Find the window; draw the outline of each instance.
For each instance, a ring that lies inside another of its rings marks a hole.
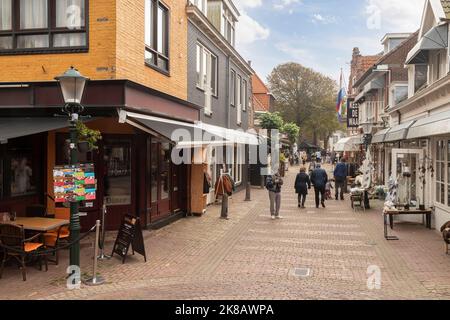
[[[206,17],[207,14],[207,0],[193,0],[194,5],[195,5],[199,8],[200,12],[201,10]]]
[[[223,10],[222,21],[222,27],[221,25],[222,31],[222,35],[225,37],[228,42],[234,46],[235,42],[235,34],[234,19],[230,11],[226,8]]]
[[[427,80],[428,66],[426,65],[415,65],[414,84],[414,93],[415,93],[421,89],[427,84]]]
[[[241,184],[242,182],[243,165],[245,161],[244,156],[244,149],[243,151],[244,146],[243,145],[239,145],[234,148],[234,164],[232,172],[233,172],[233,180],[234,178],[236,184]]]
[[[169,70],[169,33],[168,35],[169,27],[169,10],[158,0],[146,0],[145,5],[145,63],[161,71],[168,72]]]
[[[211,90],[212,95],[217,96],[217,74],[218,68],[217,57],[202,45],[198,43],[196,51],[197,57],[196,55],[197,83],[197,88],[204,90]]]
[[[232,106],[236,106],[236,73],[233,69],[231,72],[230,79],[230,96],[231,104]]]
[[[132,188],[131,175],[131,142],[127,140],[112,140],[105,143],[104,151],[105,155],[104,156],[106,169],[106,173],[104,177],[104,184],[105,202],[108,206],[119,205],[127,205],[131,204],[131,192]]]
[[[0,0],[0,52],[6,53],[11,51],[24,52],[48,52],[49,50],[86,49],[87,46],[86,17],[87,0]]]
[[[242,100],[243,98],[242,105],[243,111],[245,111],[247,110],[248,102],[248,88],[247,81],[245,80],[243,80],[242,85]]]
[[[242,122],[242,77],[239,75],[237,75],[236,84],[236,92],[237,112],[237,123],[239,126]]]
[[[445,144],[443,140],[439,140],[436,144],[436,202],[438,203],[445,204],[445,155]]]
[[[393,94],[394,99],[393,104],[393,106],[395,106],[408,98],[408,86],[395,86],[395,87],[392,94]]]

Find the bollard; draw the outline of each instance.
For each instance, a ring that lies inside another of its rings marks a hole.
[[[228,219],[228,194],[224,193],[224,195],[222,197],[221,217],[221,219],[229,220]]]
[[[93,270],[93,274],[92,278],[90,278],[84,281],[85,284],[89,286],[95,286],[99,285],[104,284],[105,280],[100,276],[97,276],[97,267],[98,247],[100,230],[100,220],[96,220],[96,236],[94,244],[94,256],[93,261],[94,259]]]
[[[98,257],[99,260],[106,260],[111,259],[111,256],[106,255],[104,252],[105,238],[106,232],[105,217],[107,209],[106,208],[106,204],[104,204],[102,210],[102,223],[101,221],[102,233],[101,240],[99,244],[100,250],[100,254]]]

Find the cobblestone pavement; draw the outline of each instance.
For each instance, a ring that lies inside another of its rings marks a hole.
[[[450,299],[450,256],[445,255],[441,238],[437,232],[428,230],[422,226],[404,223],[397,225],[394,232],[401,240],[389,242],[384,240],[380,203],[376,204],[374,210],[353,212],[348,201],[328,201],[326,209],[315,209],[311,194],[304,210],[299,209],[293,187],[295,175],[298,168],[291,168],[287,175],[283,192],[282,214],[285,219],[272,221],[269,216],[266,190],[252,189],[252,202],[244,202],[244,193],[235,194],[230,202],[230,220],[219,220],[220,206],[211,206],[203,217],[189,217],[157,231],[145,231],[144,235],[149,258],[146,264],[140,255],[130,257],[123,266],[118,258],[100,262],[100,273],[108,282],[100,287],[83,287],[79,290],[68,290],[65,286],[65,270],[68,252],[64,252],[60,266],[50,265],[47,273],[29,267],[27,282],[22,282],[20,271],[10,266],[6,270],[0,282],[0,299],[255,299]],[[381,289],[369,290],[367,286],[367,270],[369,266],[378,266],[381,271]],[[91,274],[92,248],[84,244],[82,251],[82,268],[84,272]],[[307,268],[311,271],[308,277],[295,276],[294,268]],[[108,249],[115,234],[111,234]]]

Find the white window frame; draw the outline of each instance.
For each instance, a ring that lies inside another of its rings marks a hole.
[[[242,124],[242,76],[237,74],[236,79],[236,104],[237,120],[237,124],[240,125]]]
[[[243,78],[242,85],[242,96],[243,100],[242,105],[242,109],[244,112],[247,111],[248,103],[248,81],[244,79]]]
[[[208,75],[206,71],[208,69],[210,73],[211,81],[213,81],[212,76],[212,69],[214,67],[212,63],[214,57],[216,64],[215,62],[214,83],[214,87],[212,87],[212,95],[216,97],[218,96],[218,57],[209,50],[203,45],[201,43],[197,43],[196,50],[196,70],[197,74],[196,85],[198,89],[205,90],[205,86]],[[203,79],[203,81],[199,80]],[[210,66],[211,68],[207,67]]]
[[[236,145],[233,150],[234,158],[233,156],[234,162],[232,170],[232,175],[233,179],[237,185],[243,184],[242,183],[243,174],[244,156],[244,145]]]
[[[207,16],[207,0],[191,0],[194,5],[206,16]]]

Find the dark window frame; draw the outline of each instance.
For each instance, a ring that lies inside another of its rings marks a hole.
[[[47,28],[22,30],[20,28],[20,0],[12,0],[12,14],[11,18],[12,30],[0,30],[0,37],[12,36],[12,49],[0,49],[0,55],[36,54],[61,53],[87,52],[89,49],[89,0],[84,0],[85,6],[85,25],[79,29],[72,30],[67,28],[56,27],[56,0],[48,0],[47,5]],[[79,34],[84,32],[86,39],[86,46],[61,47],[54,47],[53,36],[60,34]],[[20,36],[26,36],[28,35],[48,35],[49,46],[44,48],[17,48],[17,38]]]
[[[170,27],[171,13],[169,7],[163,1],[159,0],[145,0],[146,2],[149,1],[153,2],[152,8],[157,8],[151,12],[152,18],[152,27],[150,37],[151,37],[150,44],[145,43],[145,38],[144,41],[145,52],[149,52],[152,56],[153,63],[150,63],[145,60],[145,65],[165,75],[170,76],[170,34]],[[163,34],[163,39],[166,43],[167,54],[160,53],[157,49],[158,29],[158,8],[161,7],[166,13],[166,21],[165,26],[166,34]],[[167,69],[161,67],[158,63],[159,59],[164,60],[167,65]],[[144,19],[148,19],[145,16]],[[144,25],[145,28],[145,22]]]

